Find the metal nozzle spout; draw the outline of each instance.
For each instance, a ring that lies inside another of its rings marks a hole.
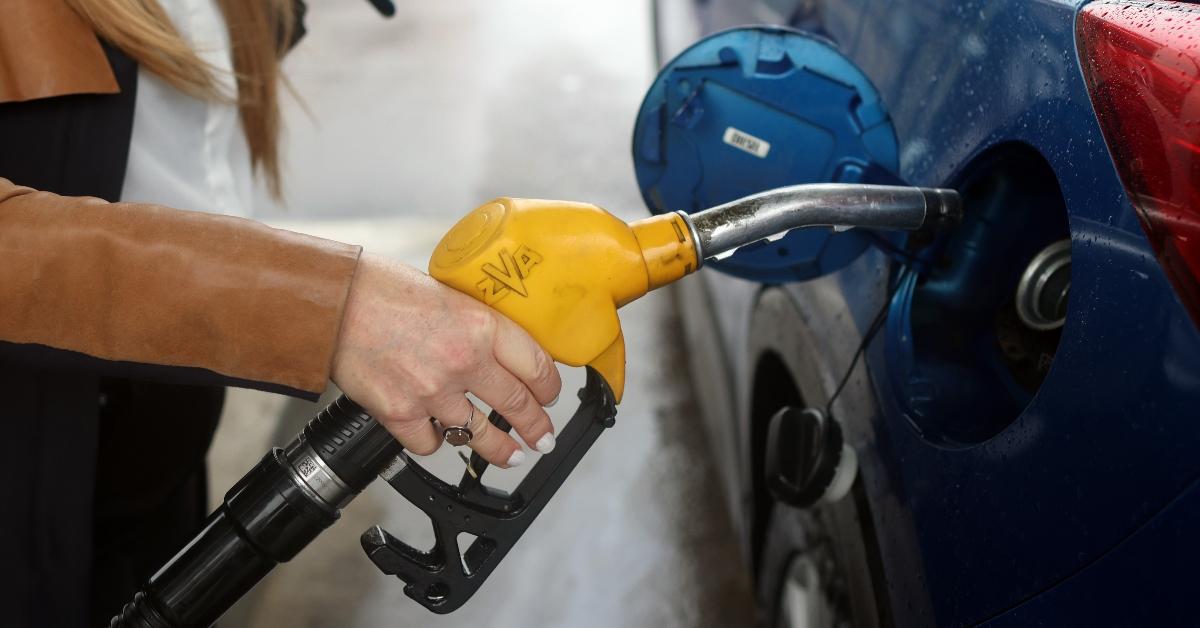
[[[946,189],[856,184],[807,184],[778,188],[743,198],[690,215],[683,214],[692,230],[698,249],[698,259],[723,259],[742,246],[765,239],[774,241],[794,228],[825,226],[841,230],[858,227],[887,230],[917,230],[928,227],[937,228],[956,224],[961,216],[961,202],[957,191]]]

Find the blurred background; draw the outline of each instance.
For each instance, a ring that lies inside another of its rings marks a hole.
[[[588,201],[629,220],[647,215],[634,180],[629,151],[634,115],[655,70],[649,1],[565,2],[550,0],[399,0],[397,16],[384,21],[362,0],[311,0],[307,20],[308,34],[285,64],[299,98],[286,103],[286,201],[278,204],[260,192],[256,217],[274,225],[358,244],[422,268],[438,239],[459,217],[488,199],[501,195]],[[732,535],[691,400],[672,293],[660,290],[621,310],[628,350],[628,384],[615,427],[602,437],[551,503],[471,602],[450,616],[435,616],[404,596],[401,581],[380,574],[361,551],[358,536],[375,523],[420,548],[433,544],[427,518],[378,481],[348,507],[340,521],[293,561],[276,570],[222,620],[225,626],[492,626],[738,626],[753,622],[749,582]],[[269,447],[285,444],[334,392],[317,404],[251,391],[232,390],[210,459],[213,504]],[[564,368],[564,396],[550,414],[559,426],[572,414],[583,371]],[[422,462],[449,480],[461,474],[462,462],[445,449]],[[489,482],[505,489],[517,485],[523,470],[489,471]]]

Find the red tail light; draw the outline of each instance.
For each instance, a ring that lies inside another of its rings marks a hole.
[[[1123,183],[1160,262],[1195,322],[1200,326],[1200,6],[1169,2],[1102,1],[1089,4],[1080,13],[1077,36],[1082,68],[1103,133]]]

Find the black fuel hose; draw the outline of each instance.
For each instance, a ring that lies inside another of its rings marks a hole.
[[[153,577],[110,623],[110,628],[201,628],[209,626],[279,563],[288,561],[340,517],[340,509],[362,490],[403,450],[397,441],[357,404],[343,395],[318,414],[285,449],[274,448],[226,493],[223,503],[209,516],[202,530]]]

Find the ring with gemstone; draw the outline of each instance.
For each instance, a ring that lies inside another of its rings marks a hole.
[[[470,428],[473,423],[475,411],[472,406],[468,420],[461,426],[447,426],[443,428],[443,437],[445,442],[453,446],[464,446],[469,444],[472,440],[473,434]]]

